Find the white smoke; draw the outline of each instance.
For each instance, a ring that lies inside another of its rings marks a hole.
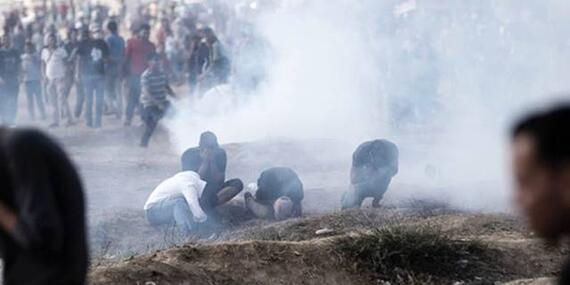
[[[400,145],[402,156],[401,172],[395,182],[440,188],[439,193],[457,205],[478,209],[509,209],[508,127],[514,118],[529,107],[550,102],[555,94],[569,89],[568,72],[570,64],[570,4],[563,0],[536,1],[532,0],[476,1],[434,0],[417,1],[335,0],[301,1],[268,11],[254,22],[255,26],[268,45],[271,57],[258,59],[267,62],[267,80],[252,94],[241,94],[227,86],[217,88],[200,101],[184,100],[178,104],[177,115],[167,123],[178,151],[195,144],[200,133],[205,130],[215,131],[223,142],[253,141],[269,137],[343,139],[355,144],[362,140],[380,137],[392,139]],[[426,175],[426,168],[435,169],[436,175]]]

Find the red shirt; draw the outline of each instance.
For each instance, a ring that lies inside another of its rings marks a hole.
[[[155,45],[149,41],[145,41],[141,39],[137,38],[132,38],[127,41],[126,52],[126,58],[129,62],[128,71],[132,74],[140,75],[146,70],[147,66],[147,56],[155,51]]]

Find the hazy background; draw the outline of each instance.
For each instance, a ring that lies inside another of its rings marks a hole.
[[[251,21],[257,34],[267,43],[264,52],[252,60],[262,62],[267,73],[265,80],[254,92],[242,92],[231,84],[217,88],[200,100],[188,100],[179,103],[176,114],[167,124],[177,153],[195,144],[199,133],[205,130],[215,131],[223,143],[254,141],[282,138],[303,140],[314,139],[341,140],[346,147],[343,156],[347,157],[361,141],[376,138],[387,138],[399,144],[402,158],[401,171],[394,184],[414,184],[418,195],[430,194],[465,208],[488,210],[510,210],[509,183],[508,130],[514,119],[528,109],[550,104],[568,89],[570,34],[570,4],[563,0],[474,0],[470,1],[444,0],[406,1],[349,0],[314,1],[284,1],[281,5],[260,13]],[[329,155],[339,154],[336,147]]]

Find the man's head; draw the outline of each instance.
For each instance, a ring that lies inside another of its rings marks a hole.
[[[513,162],[515,177],[517,202],[527,216],[532,227],[538,234],[547,239],[555,241],[565,234],[570,233],[570,134],[568,130],[570,123],[570,105],[541,113],[534,114],[518,123],[513,130],[512,136],[513,150]]]
[[[112,34],[117,34],[118,32],[118,27],[117,22],[113,21],[109,21],[107,24],[107,30]]]
[[[145,40],[149,40],[150,36],[150,25],[146,24],[142,24],[138,32],[138,37],[141,39]]]
[[[289,197],[283,196],[279,198],[274,202],[274,216],[276,220],[284,220],[289,218],[292,217],[293,213],[293,203],[292,201]]]
[[[91,36],[93,39],[101,39],[103,38],[103,34],[102,31],[101,26],[97,24],[94,24],[90,26],[90,30]]]
[[[48,35],[47,42],[48,47],[52,49],[57,47],[57,39],[55,34],[51,33]]]
[[[25,43],[25,53],[27,54],[31,54],[35,53],[35,47],[33,43],[29,41]]]
[[[213,149],[219,147],[218,141],[216,135],[212,132],[208,131],[201,134],[199,144],[199,148],[204,149]]]

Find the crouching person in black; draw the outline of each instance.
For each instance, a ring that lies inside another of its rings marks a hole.
[[[379,203],[388,189],[392,179],[398,172],[398,163],[399,152],[397,146],[392,142],[385,140],[374,140],[361,144],[353,154],[353,159],[351,171],[351,185],[349,190],[343,194],[341,204],[343,209],[352,208],[360,208],[364,199],[369,197],[373,198],[372,206],[376,208],[380,207]]]
[[[88,259],[85,230],[84,198],[80,179],[72,163],[60,146],[39,131],[0,128],[0,253],[4,262],[4,285],[15,284],[85,284]]]
[[[257,190],[254,198],[252,194],[248,193],[245,194],[245,200],[246,208],[259,218],[268,219],[284,220],[293,217],[300,217],[302,214],[302,207],[301,202],[304,197],[303,185],[297,174],[291,168],[279,167],[265,170],[260,176],[257,182]]]
[[[211,132],[206,132],[201,134],[199,146],[195,148],[191,148],[184,152],[181,159],[182,165],[182,171],[193,171],[198,173],[203,181],[206,181],[206,185],[200,199],[200,205],[205,212],[209,214],[217,207],[230,201],[243,190],[243,182],[238,179],[225,180],[225,175],[227,163],[227,155],[224,149],[219,146],[217,138],[215,134]]]

